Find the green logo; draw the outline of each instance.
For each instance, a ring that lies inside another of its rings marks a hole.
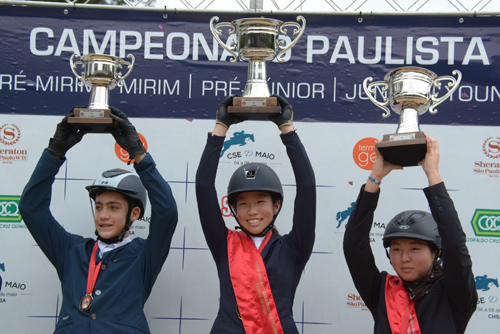
[[[22,218],[19,211],[19,203],[21,196],[0,196],[0,222],[12,222],[16,223],[21,222]]]
[[[471,222],[476,236],[500,237],[500,210],[476,209]]]

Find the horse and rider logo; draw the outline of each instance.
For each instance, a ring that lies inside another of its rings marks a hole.
[[[352,202],[350,206],[350,207],[343,211],[338,212],[336,216],[336,220],[338,221],[337,229],[338,228],[341,226],[342,222],[346,220],[351,214],[355,204],[355,202]]]
[[[242,146],[246,145],[249,141],[255,142],[254,135],[245,133],[245,131],[239,131],[241,132],[237,132],[233,133],[233,136],[224,142],[222,151],[221,152],[220,157],[224,156],[223,155],[230,147],[235,146]]]
[[[475,279],[476,290],[488,291],[494,284],[497,287],[499,287],[498,279],[496,278],[488,278],[486,274],[482,276],[476,276]]]

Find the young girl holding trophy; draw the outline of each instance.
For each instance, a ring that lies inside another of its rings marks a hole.
[[[380,192],[381,179],[394,169],[403,169],[386,161],[377,149],[373,169],[368,180],[361,190],[347,225],[344,240],[344,252],[354,284],[375,319],[374,333],[413,333],[418,334],[449,333],[464,333],[468,322],[476,308],[477,298],[471,260],[465,243],[466,239],[456,211],[438,171],[439,157],[439,147],[436,140],[426,135],[427,151],[425,158],[420,163],[428,179],[429,185],[424,191],[430,207],[431,213],[415,210],[404,211],[397,215],[387,224],[383,239],[384,246],[397,276],[391,275],[384,271],[380,272],[376,266],[370,245],[369,235]]]
[[[218,106],[215,128],[208,138],[196,176],[196,191],[200,218],[205,237],[217,266],[220,283],[220,304],[219,311],[211,332],[216,333],[298,333],[292,314],[292,309],[295,292],[303,270],[311,254],[314,241],[316,197],[314,173],[304,148],[292,124],[293,112],[291,105],[281,97],[277,97],[283,113],[270,118],[281,130],[281,138],[287,150],[295,176],[297,193],[295,201],[292,231],[287,235],[280,236],[274,226],[275,220],[282,206],[284,197],[281,183],[275,172],[265,164],[249,163],[238,168],[231,177],[228,187],[228,201],[241,231],[230,230],[225,226],[215,188],[215,180],[220,154],[228,128],[233,124],[243,121],[242,117],[227,113],[227,107],[232,104],[233,97],[229,97]]]

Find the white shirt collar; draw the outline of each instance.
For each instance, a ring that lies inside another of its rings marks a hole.
[[[258,237],[250,236],[254,243],[257,249],[259,249],[265,237]]]
[[[120,242],[114,243],[112,244],[108,244],[98,239],[99,255],[102,259],[103,254],[105,253],[113,250],[126,245],[131,242],[131,238],[130,237],[126,237]]]

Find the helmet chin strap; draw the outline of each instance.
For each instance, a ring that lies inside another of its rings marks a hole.
[[[235,229],[240,229],[244,232],[250,236],[257,237],[264,237],[268,232],[274,228],[274,224],[276,219],[279,212],[279,210],[275,215],[274,213],[273,219],[270,224],[265,227],[260,233],[252,233],[242,226],[237,217],[237,216],[233,210],[232,206],[230,206],[231,213],[232,213],[239,226],[236,226]]]

